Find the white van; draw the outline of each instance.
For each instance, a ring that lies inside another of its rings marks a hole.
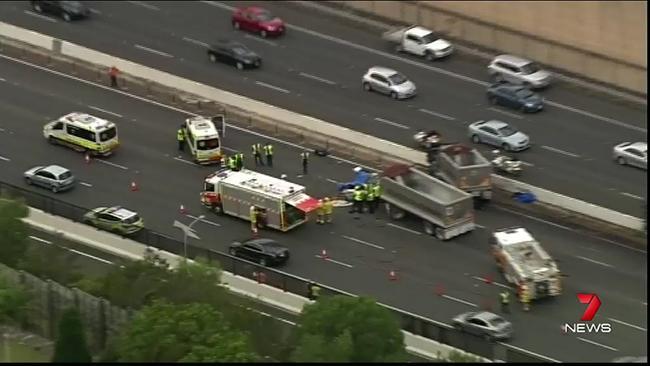
[[[112,122],[84,113],[76,112],[72,112],[54,121],[48,123],[44,126],[43,133],[45,138],[51,143],[64,145],[81,152],[86,152],[92,155],[106,156],[111,155],[119,145],[117,126]]]

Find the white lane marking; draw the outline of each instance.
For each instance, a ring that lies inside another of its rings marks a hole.
[[[203,219],[201,219],[200,222],[218,227],[219,227],[223,226],[221,224],[210,221]],[[199,218],[192,215],[186,214],[185,216],[187,217],[195,220]]]
[[[489,281],[491,282],[491,284],[504,288],[509,289],[513,289],[513,287],[508,285],[493,281]],[[477,276],[472,276],[473,279],[486,283],[488,282],[486,278],[481,277]]]
[[[140,1],[134,1],[128,0],[125,2],[127,2],[133,5],[139,6],[152,10],[158,11],[161,9],[153,5]]]
[[[4,128],[0,128],[0,132],[5,132],[6,130]]]
[[[89,9],[91,13],[99,15],[102,14],[99,10],[92,8]]]
[[[644,198],[639,196],[635,195],[625,192],[618,192],[622,195],[635,199],[640,200],[644,200]]]
[[[570,152],[569,152],[556,148],[545,145],[543,145],[540,147],[546,150],[554,152],[568,156],[576,158],[578,158],[581,156]]]
[[[196,164],[195,163],[178,157],[174,157],[173,159],[175,160],[189,165],[196,166]]]
[[[0,77],[0,82],[4,82],[7,80],[5,79]]]
[[[483,229],[485,228],[485,226],[478,224],[474,223],[476,224],[474,224],[476,228],[477,227]]]
[[[326,180],[329,182],[336,184],[338,184],[338,181],[328,178]]]
[[[511,117],[519,119],[523,119],[524,117],[520,115],[506,111],[497,108],[491,107],[487,109],[489,110],[503,114]]]
[[[134,47],[145,51],[169,58],[173,58],[174,56],[168,53],[150,48],[148,47],[137,44],[135,44]]]
[[[223,146],[222,148],[227,151],[234,153],[238,151],[237,149],[233,149],[228,147]],[[230,127],[232,126],[227,126]]]
[[[101,159],[94,159],[97,161],[104,164],[118,168],[124,170],[128,170],[129,168],[112,162]]]
[[[80,184],[86,187],[91,188],[92,186],[93,185],[85,182],[80,182]]]
[[[98,111],[115,116],[119,118],[122,118],[123,116],[117,113],[112,112],[95,106],[89,105],[88,107],[94,110]]]
[[[376,248],[377,249],[384,250],[385,248],[381,246],[371,243],[352,237],[344,235],[342,235],[343,238],[359,243],[365,245]]]
[[[349,268],[353,268],[353,265],[348,264],[343,262],[337,261],[330,258],[324,258],[320,255],[315,255],[316,258],[323,259],[326,261],[343,266]]]
[[[8,161],[12,161],[10,159],[3,156],[0,156],[0,160],[10,162]]]
[[[285,93],[290,93],[290,91],[286,89],[281,88],[273,85],[258,81],[256,81],[255,84],[272,89],[278,91]]]
[[[520,351],[520,352],[529,354],[534,356],[538,358],[544,359],[552,363],[562,363],[562,361],[557,360],[528,350],[515,346],[511,344],[499,341],[498,344]]]
[[[187,37],[183,37],[182,40],[183,40],[190,43],[204,47],[209,47],[209,45],[207,43],[200,41]]]
[[[30,235],[29,238],[36,241],[46,244],[51,244],[53,243],[49,241],[35,236]]]
[[[327,79],[314,75],[302,72],[300,72],[299,75],[307,78],[322,82],[329,85],[336,85],[336,82],[331,81]]]
[[[410,229],[402,226],[391,223],[387,223],[387,226],[390,226],[395,228],[418,235],[422,235],[422,233],[415,230]]]
[[[614,318],[607,318],[612,321],[629,327],[645,332],[647,332],[647,329],[642,327],[631,324]]]
[[[117,89],[91,81],[86,80],[41,66],[12,57],[0,54],[0,58],[11,60],[14,62],[29,66],[47,73],[54,74],[69,79],[74,80],[80,83],[92,86],[125,96],[170,110],[185,114],[188,116],[197,117],[202,116],[193,112],[159,102],[129,93],[129,92]],[[266,135],[262,133],[233,125],[230,125],[229,128],[255,136],[303,150],[309,150],[313,148],[287,141],[281,139],[270,135]],[[343,158],[333,154],[327,156],[339,162],[347,163],[352,166],[359,166],[369,171],[376,172],[380,171],[375,168],[362,163]]]
[[[505,211],[518,216],[522,216],[532,220],[544,223],[549,225],[567,230],[579,234],[583,235],[585,234],[574,229],[561,225],[539,218],[532,216],[503,207],[497,206],[491,206],[499,210]],[[643,250],[636,248],[604,238],[599,237],[591,235],[587,235],[589,237],[604,241],[611,244],[645,254],[647,254],[647,252]]]
[[[588,343],[616,352],[618,351],[618,349],[593,341],[580,337],[575,337],[578,339],[584,342]]]
[[[576,108],[568,106],[555,102],[550,101],[546,101],[545,104],[553,106],[562,109],[570,111],[605,122],[611,124],[633,130],[645,133],[647,134],[647,129],[639,127],[623,122],[607,117],[602,116],[586,111]]]
[[[612,265],[602,262],[586,257],[582,256],[576,256],[577,258],[596,264],[611,268],[615,268]]]
[[[448,120],[455,120],[455,118],[450,116],[433,111],[426,109],[421,108],[417,111],[435,116]]]
[[[56,24],[57,20],[51,18],[28,10],[24,10],[24,13],[28,15],[42,19]]]
[[[264,43],[271,46],[277,46],[277,43],[259,37],[253,36],[249,34],[245,34],[244,37],[249,39],[258,41],[262,43]]]
[[[245,307],[246,310],[258,313],[258,314],[278,320],[286,323],[290,325],[294,326],[298,325],[296,323],[283,318],[274,316],[268,313],[255,309],[249,307]]]
[[[388,124],[399,128],[406,129],[410,129],[410,127],[388,120],[381,118],[377,117],[373,120],[380,122]]]
[[[454,301],[468,305],[474,307],[478,307],[476,304],[454,297],[444,294],[440,296],[442,297],[453,301]]]
[[[77,254],[102,262],[108,264],[114,264],[114,263],[105,259],[95,256],[89,254],[84,252],[73,249],[68,248],[64,248],[66,249]]]
[[[536,166],[532,163],[527,162],[520,160],[521,164],[525,165],[526,166],[533,167]]]

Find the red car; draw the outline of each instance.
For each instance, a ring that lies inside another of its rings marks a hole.
[[[232,23],[234,28],[259,33],[262,37],[273,36],[278,36],[284,33],[285,29],[285,24],[281,19],[272,15],[268,10],[258,7],[237,8],[232,17]]]

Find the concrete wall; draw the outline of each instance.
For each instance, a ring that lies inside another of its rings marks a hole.
[[[485,48],[526,56],[549,66],[642,94],[647,95],[647,2],[631,1],[479,1],[332,1],[358,10],[365,11],[392,20],[409,24],[418,24]]]

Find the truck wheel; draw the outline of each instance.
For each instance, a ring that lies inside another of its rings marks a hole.
[[[405,211],[395,206],[391,205],[387,203],[386,206],[386,210],[389,214],[390,218],[394,220],[399,220],[405,217]]]
[[[426,221],[423,222],[424,226],[424,230],[427,235],[434,235],[436,230],[436,229],[435,225],[430,222]]]
[[[230,249],[229,250],[229,254],[232,256],[236,256],[237,254],[237,253],[236,249],[232,248]]]
[[[433,53],[429,51],[428,50],[425,54],[425,58],[426,60],[431,62],[432,61],[436,58],[435,57]]]
[[[57,145],[58,143],[56,139],[52,136],[48,136],[47,140],[48,140],[49,143],[53,145]]]
[[[214,63],[218,62],[217,61],[217,59],[216,55],[215,55],[211,53],[209,56],[210,61]]]
[[[219,203],[217,204],[213,204],[211,207],[212,211],[217,214],[220,215],[223,213],[223,209],[221,204]]]
[[[259,261],[259,264],[262,266],[267,266],[267,260],[265,258],[261,258]]]
[[[444,232],[442,228],[437,227],[436,229],[435,227],[435,235],[437,239],[442,240],[446,240],[444,236]]]

